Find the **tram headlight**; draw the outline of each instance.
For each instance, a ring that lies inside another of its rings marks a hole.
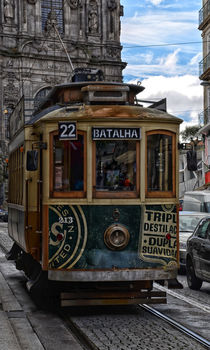
[[[127,229],[123,226],[119,224],[115,224],[109,227],[108,227],[104,234],[104,241],[108,248],[112,250],[121,250],[125,248],[127,246],[130,239],[130,235]]]

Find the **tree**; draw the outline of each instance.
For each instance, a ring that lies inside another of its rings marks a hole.
[[[195,125],[191,126],[188,126],[182,131],[180,133],[181,138],[185,141],[189,141],[195,137],[196,137],[198,133],[199,135],[199,131],[201,127],[199,125]]]

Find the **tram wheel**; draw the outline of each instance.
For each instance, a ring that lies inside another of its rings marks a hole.
[[[201,288],[203,281],[200,279],[196,277],[192,261],[189,260],[187,263],[187,267],[186,271],[187,277],[187,281],[189,288],[195,290],[199,290]]]

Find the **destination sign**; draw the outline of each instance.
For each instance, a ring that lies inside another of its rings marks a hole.
[[[141,129],[139,128],[132,128],[134,127],[126,128],[115,128],[107,127],[109,128],[103,127],[93,127],[92,130],[92,139],[95,140],[103,140],[108,139],[106,140],[113,139],[131,139],[140,140],[141,136]]]

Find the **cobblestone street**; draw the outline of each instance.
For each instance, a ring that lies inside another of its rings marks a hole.
[[[65,318],[70,320],[74,327],[88,339],[95,349],[104,350],[203,350],[204,348],[188,337],[182,334],[167,324],[163,321],[158,319],[144,310],[137,306],[114,307],[100,307],[70,308],[64,309]],[[24,287],[25,279],[24,275],[16,269],[13,262],[6,261],[3,250],[0,254],[0,304],[2,308],[0,312],[0,326],[1,350],[44,350],[42,349],[52,350],[60,348],[63,350],[81,350],[86,348],[79,344],[69,330],[57,313],[45,312],[37,309],[33,302],[28,295]],[[0,244],[7,252],[11,247],[12,241],[7,235],[6,223],[0,226]]]

